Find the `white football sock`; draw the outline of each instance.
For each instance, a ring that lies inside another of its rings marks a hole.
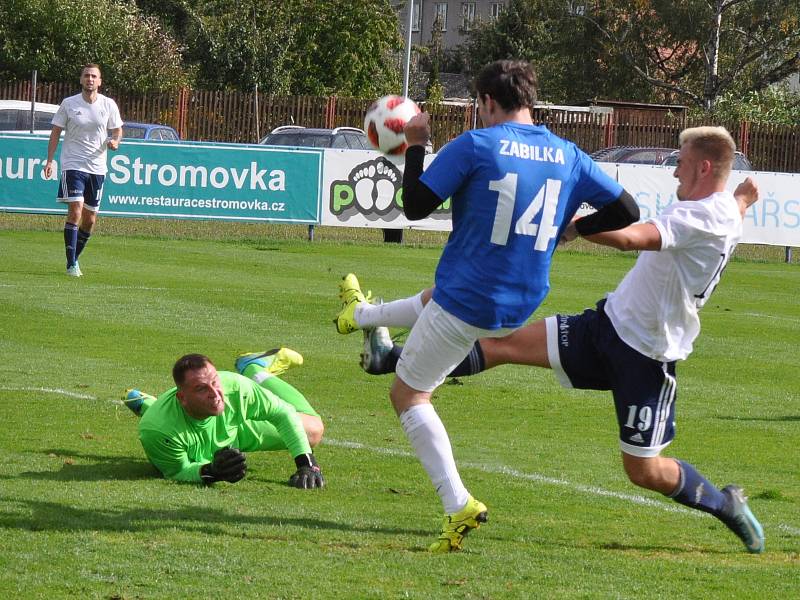
[[[457,512],[465,506],[469,498],[469,494],[462,482],[455,463],[449,438],[444,426],[431,403],[414,405],[400,414],[400,420],[407,437],[440,497],[445,513],[450,514]]]
[[[417,295],[381,304],[360,303],[353,314],[356,322],[361,328],[371,328],[379,326],[412,328],[423,308],[422,297],[422,291]]]

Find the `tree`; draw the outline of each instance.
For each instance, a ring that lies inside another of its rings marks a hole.
[[[800,123],[800,94],[791,92],[786,84],[772,86],[759,91],[750,91],[744,94],[729,92],[720,96],[714,106],[713,115],[719,122],[736,122],[747,121],[753,123],[794,126]]]
[[[399,68],[395,55],[402,46],[395,13],[387,0],[240,0],[136,0],[140,7],[159,18],[184,45],[183,59],[196,74],[198,84],[204,87],[252,90],[256,82],[262,91],[275,94],[377,96],[399,90]]]
[[[472,71],[491,60],[515,57],[530,60],[538,70],[542,98],[556,102],[575,102],[595,97],[657,102],[681,102],[711,110],[719,97],[734,90],[738,93],[761,90],[800,69],[800,19],[796,0],[511,0],[497,21],[478,25],[471,34],[464,52]]]
[[[82,64],[95,61],[101,65],[106,85],[133,91],[169,89],[184,84],[187,80],[176,41],[161,28],[156,19],[142,15],[135,5],[118,3],[111,0],[7,0],[0,5],[0,77],[24,79],[36,68],[42,79],[48,81],[75,81],[76,87]]]
[[[574,18],[571,3],[560,0],[511,0],[495,21],[477,23],[460,52],[466,64],[468,74],[473,75],[484,65],[496,59],[516,58],[528,60],[534,65],[539,80],[539,99],[559,104],[580,103],[592,98],[622,98],[645,101],[651,94],[636,82],[636,78],[629,68],[621,66],[621,61],[610,58],[602,35],[590,22]]]
[[[161,11],[174,15],[173,26],[185,45],[184,60],[195,72],[197,85],[204,88],[219,89],[229,88],[251,91],[258,85],[260,91],[270,94],[287,94],[291,85],[291,75],[288,62],[293,30],[287,14],[280,8],[283,3],[252,0],[173,0],[172,4],[165,5]]]
[[[388,0],[327,0],[323,2],[312,0],[289,0],[282,3],[296,24],[289,55],[292,73],[291,94],[327,95],[332,94],[360,97],[375,97],[402,90],[398,55],[404,44],[399,32],[397,17]]]
[[[797,10],[797,0],[637,0],[622,1],[602,0],[584,4],[583,10],[573,13],[575,18],[592,24],[605,39],[610,54],[620,57],[632,71],[651,86],[667,91],[674,97],[711,111],[719,97],[730,90],[757,91],[800,70],[800,17]]]

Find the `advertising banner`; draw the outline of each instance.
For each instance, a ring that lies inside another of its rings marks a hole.
[[[108,151],[108,171],[104,185],[101,212],[105,215],[262,221],[316,224],[321,220],[319,215],[322,174],[322,151],[315,149],[290,150],[256,145],[185,142],[177,143],[124,140],[117,152]],[[47,136],[0,135],[0,210],[55,213],[65,211],[64,205],[55,203],[57,191],[57,173],[49,180],[44,178],[43,169],[47,151]]]
[[[402,213],[402,184],[403,162],[374,151],[347,151],[325,150],[323,185],[323,196],[322,225],[397,229],[402,228],[447,231],[451,230],[451,217],[449,199],[428,218],[418,221],[408,221]],[[432,154],[426,157],[426,166],[433,158]]]
[[[371,151],[320,149],[291,149],[253,145],[188,142],[177,143],[125,140],[117,152],[109,152],[108,169],[100,212],[105,215],[262,221],[389,229],[410,228],[443,231],[451,230],[450,199],[424,220],[408,221],[402,213],[402,183],[403,161]],[[57,181],[42,176],[47,146],[47,135],[0,134],[0,211],[65,213],[64,205],[55,203]],[[734,171],[729,181],[731,190],[747,176],[752,176],[759,186],[761,198],[745,215],[743,242],[799,247],[800,243],[800,174]],[[636,198],[643,220],[659,214],[666,206],[678,201],[675,195],[677,184],[671,167],[601,163],[600,167],[624,186]],[[426,165],[435,158],[428,155]],[[583,206],[580,215],[590,207]]]

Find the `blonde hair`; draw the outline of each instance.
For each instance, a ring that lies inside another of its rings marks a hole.
[[[716,179],[726,179],[730,173],[733,163],[736,146],[731,134],[722,126],[701,126],[683,130],[679,136],[679,143],[681,147],[690,143],[692,148],[702,159],[711,161],[713,174]]]

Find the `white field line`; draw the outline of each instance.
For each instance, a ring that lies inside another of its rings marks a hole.
[[[593,486],[589,486],[573,483],[565,479],[555,478],[535,473],[527,473],[502,465],[495,466],[465,461],[460,461],[458,466],[495,474],[508,475],[516,479],[523,479],[540,483],[568,487],[581,492],[590,494],[616,498],[647,506],[652,506],[670,512],[675,512],[697,516],[706,514],[674,504],[668,504],[638,495],[614,492]],[[370,447],[356,442],[333,440],[326,438],[323,443],[327,445],[353,449],[359,449],[381,454],[404,457],[416,458],[412,452],[396,449]]]
[[[107,285],[93,284],[94,289],[118,290],[155,291],[161,291],[178,290],[182,288],[160,287],[152,287],[129,285]],[[0,284],[0,287],[34,289],[59,289],[63,288],[63,281],[56,284],[41,284],[35,285],[7,283]],[[212,288],[214,289],[198,290],[205,292],[219,292],[224,291],[220,288]]]
[[[800,528],[794,527],[784,524],[777,524],[776,528],[792,536],[796,537],[800,536]]]
[[[796,322],[800,322],[800,318],[791,316],[781,315],[773,315],[754,312],[747,312],[745,313],[740,313],[744,316],[752,317],[769,319],[781,321]]]
[[[58,388],[30,387],[10,387],[0,386],[0,391],[37,392],[51,393],[65,396],[79,399],[96,400],[98,399],[91,395],[83,394],[72,392]]]
[[[707,513],[690,509],[675,503],[666,503],[639,495],[616,492],[597,487],[574,483],[564,479],[556,478],[534,473],[527,473],[502,465],[495,466],[465,461],[459,463],[459,466],[474,469],[493,474],[509,475],[516,479],[523,479],[535,482],[566,487],[576,491],[590,495],[609,497],[637,504],[655,508],[668,512],[679,513],[699,517],[711,517]],[[394,456],[416,458],[412,452],[403,450],[368,446],[362,443],[330,439],[326,438],[323,443],[332,446],[360,450],[366,450],[374,453]],[[800,537],[800,529],[786,524],[775,524],[775,528],[791,536]]]

